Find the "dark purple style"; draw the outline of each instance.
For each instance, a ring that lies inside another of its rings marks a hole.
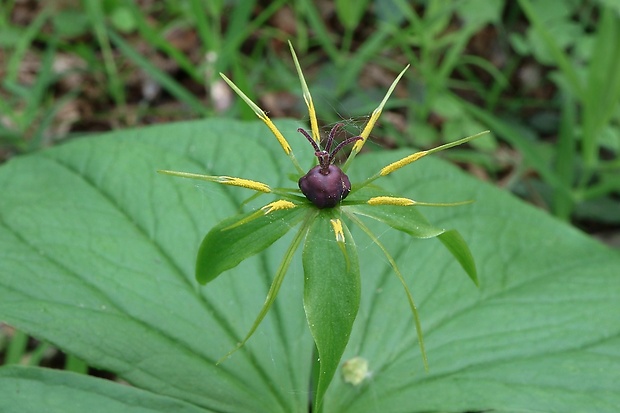
[[[349,138],[340,143],[333,151],[329,152],[331,148],[336,132],[344,125],[336,124],[330,131],[324,150],[321,150],[319,146],[305,130],[301,128],[298,129],[314,147],[316,155],[319,161],[319,165],[314,167],[305,175],[299,179],[299,187],[304,195],[315,205],[319,208],[331,208],[335,206],[347,197],[351,189],[351,185],[348,176],[337,166],[333,165],[335,155],[345,146],[363,138],[359,136]]]

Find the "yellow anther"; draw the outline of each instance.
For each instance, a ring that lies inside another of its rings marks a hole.
[[[384,176],[389,174],[407,165],[416,161],[429,153],[428,151],[421,151],[408,156],[400,160],[386,166],[386,167],[382,168],[379,174],[380,176]]]
[[[271,203],[261,208],[261,209],[264,213],[266,215],[274,211],[280,210],[287,209],[295,208],[297,206],[295,204],[289,201],[283,200],[279,200]]]
[[[227,185],[237,186],[246,188],[261,192],[270,193],[271,189],[268,185],[263,183],[251,180],[240,178],[225,176],[218,176],[216,182]]]
[[[331,219],[330,222],[333,228],[337,242],[341,242],[344,243],[345,241],[345,237],[344,235],[342,223],[340,219]]]
[[[289,40],[289,45],[290,49],[302,88],[303,98],[305,103],[308,109],[310,122],[311,124],[312,137],[315,142],[318,143],[320,142],[320,138],[316,113],[310,92],[297,57],[291,42]]]
[[[417,204],[415,201],[407,198],[383,196],[370,198],[367,202],[370,205],[386,205],[405,206],[409,206]]]
[[[357,141],[353,148],[353,153],[357,154],[362,148],[369,136],[375,124],[380,116],[385,105],[390,96],[394,90],[397,84],[404,74],[409,67],[408,64],[400,73],[397,77],[393,82],[389,88],[383,99],[379,105],[372,113],[370,118],[362,132],[360,136],[364,139]]]
[[[254,112],[267,126],[271,131],[277,139],[286,154],[290,156],[291,152],[291,148],[287,141],[282,134],[273,123],[263,110],[257,105],[234,84],[231,80],[227,78],[224,74],[220,73],[220,75],[227,84],[236,92],[238,96],[242,98],[246,103]]]

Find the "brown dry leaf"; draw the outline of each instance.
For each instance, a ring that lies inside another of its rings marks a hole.
[[[294,116],[295,113],[294,109],[298,101],[296,97],[287,92],[272,92],[263,94],[261,97],[262,108],[273,118]]]
[[[59,84],[64,90],[73,90],[79,88],[84,84],[85,72],[88,66],[84,60],[78,56],[66,53],[56,53],[52,66],[53,72],[60,77]]]
[[[288,6],[284,6],[277,11],[271,18],[270,21],[273,26],[278,28],[291,37],[294,38],[297,32],[297,26],[296,17],[294,11]]]
[[[222,112],[229,108],[232,104],[234,97],[232,93],[230,88],[223,80],[219,79],[212,83],[209,91],[210,99],[214,108],[218,112]]]
[[[81,115],[77,98],[68,101],[59,109],[53,122],[46,134],[51,137],[62,137],[68,135],[71,131],[73,125],[81,119]]]

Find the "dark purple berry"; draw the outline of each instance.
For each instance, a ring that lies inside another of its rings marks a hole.
[[[329,152],[331,148],[335,134],[342,124],[336,124],[330,132],[324,150],[321,150],[319,146],[305,130],[299,128],[298,131],[304,135],[313,146],[315,150],[315,154],[319,161],[319,165],[314,167],[305,175],[299,179],[299,187],[306,198],[319,208],[331,208],[335,206],[347,197],[351,189],[351,185],[348,177],[341,169],[333,164],[334,158],[337,152],[345,146],[362,138],[358,136],[346,139],[338,145],[333,151]]]
[[[348,196],[351,188],[351,185],[348,177],[340,168],[334,165],[329,165],[325,173],[320,165],[314,167],[305,175],[299,179],[299,187],[304,195],[314,204],[319,208],[330,208],[335,206]]]

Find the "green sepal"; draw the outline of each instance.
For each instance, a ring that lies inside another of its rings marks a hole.
[[[419,343],[422,359],[426,371],[429,371],[428,360],[425,348],[421,322],[417,308],[412,294],[403,275],[399,269],[394,259],[379,239],[359,218],[352,214],[348,213],[346,214],[351,220],[354,223],[379,247],[392,267],[393,270],[402,285],[408,300],[409,305],[413,316]]]
[[[384,223],[398,230],[406,233],[416,238],[430,238],[437,237],[459,263],[472,281],[478,286],[477,271],[473,256],[467,244],[458,231],[454,230],[447,230],[434,227],[429,222],[418,210],[415,206],[370,205],[361,203],[353,203],[342,207],[349,213],[369,217]],[[370,187],[360,189],[355,196],[367,198],[374,196],[385,195],[375,188]]]
[[[237,215],[226,219],[210,230],[201,243],[197,256],[195,277],[199,283],[206,284],[214,279],[223,272],[236,266],[244,260],[266,249],[285,234],[302,220],[307,210],[302,204],[294,208],[275,210],[268,213],[263,209],[248,213]]]
[[[224,356],[218,360],[217,364],[219,364],[243,346],[251,337],[267,314],[274,302],[276,298],[294,255],[305,235],[316,213],[311,209],[306,208],[305,220],[301,227],[298,231],[288,248],[276,273],[264,303],[259,313],[248,332],[243,340],[238,343],[237,346],[230,351]]]
[[[463,269],[476,286],[480,286],[478,281],[476,265],[472,254],[466,242],[457,230],[452,229],[444,232],[437,237],[459,263]]]
[[[307,234],[302,256],[304,272],[304,307],[309,327],[317,348],[319,365],[315,388],[313,411],[320,411],[323,397],[338,368],[341,358],[349,339],[353,324],[359,309],[361,284],[358,257],[354,241],[346,225],[341,221],[344,238],[344,242],[338,241],[331,219],[339,219],[340,215],[337,210],[322,210],[312,224]]]
[[[445,232],[445,230],[432,226],[424,216],[413,206],[370,205],[365,204],[354,205],[346,206],[347,212],[351,212],[357,215],[366,216],[384,223],[400,231],[402,231],[414,237],[423,239],[436,237]]]

